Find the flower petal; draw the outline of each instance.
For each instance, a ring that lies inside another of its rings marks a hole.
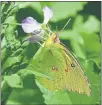
[[[44,24],[47,24],[50,19],[51,19],[53,15],[53,11],[49,8],[46,6],[43,8],[44,16]]]
[[[40,41],[41,41],[41,39],[40,35],[32,35],[32,36],[28,38],[28,41],[32,43],[36,43]]]
[[[40,29],[38,30],[36,30],[32,32],[33,35],[37,35],[41,33],[43,31]]]
[[[35,30],[37,30],[41,28],[41,24],[36,21],[36,20],[31,17],[28,17],[22,21],[22,27],[25,33],[30,33],[34,31]]]

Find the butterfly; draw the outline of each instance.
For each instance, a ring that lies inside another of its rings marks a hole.
[[[59,39],[58,35],[56,33],[52,33],[52,35],[44,42],[43,46],[42,46],[34,57],[33,61],[31,65],[36,68],[36,70],[42,73],[44,73],[52,77],[52,79],[51,79],[44,77],[36,76],[36,78],[40,83],[41,84],[48,89],[52,91],[65,90],[81,93],[83,94],[84,93],[90,96],[91,91],[90,87],[90,83],[89,83],[88,79],[79,63],[76,59],[74,55],[71,52]]]

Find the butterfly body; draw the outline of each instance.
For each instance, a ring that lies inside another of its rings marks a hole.
[[[40,72],[44,72],[52,76],[52,79],[50,79],[42,77],[36,77],[41,84],[50,90],[54,91],[59,90],[66,90],[75,92],[84,93],[90,96],[90,85],[87,78],[84,73],[81,67],[78,62],[68,49],[62,44],[61,43],[59,39],[57,34],[55,33],[53,33],[46,41],[43,46],[40,50],[37,57],[35,58],[39,57],[39,60],[42,62],[40,63],[36,63],[35,66],[36,68],[39,64]],[[34,61],[37,62],[39,62],[36,60]]]

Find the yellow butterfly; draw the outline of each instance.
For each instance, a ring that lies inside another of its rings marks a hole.
[[[36,77],[39,82],[44,86],[50,90],[54,91],[59,90],[66,90],[75,92],[84,93],[90,96],[90,91],[91,93],[90,86],[90,85],[87,78],[84,73],[80,65],[76,59],[72,54],[69,49],[66,48],[64,44],[61,43],[57,34],[55,33],[53,33],[45,42],[43,45],[44,46],[40,48],[37,54],[36,59],[34,59],[33,63],[36,68],[40,67],[39,68],[40,71],[43,72],[50,74],[53,78],[54,79],[50,79],[43,77]]]

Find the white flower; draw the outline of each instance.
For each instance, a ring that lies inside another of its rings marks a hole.
[[[38,35],[33,35],[27,39],[29,42],[34,43],[41,41],[41,37]]]
[[[25,33],[31,33],[35,31],[33,30],[36,30],[40,28],[41,26],[41,24],[36,21],[36,20],[31,17],[28,17],[22,21],[22,27]]]
[[[44,16],[44,24],[47,24],[49,20],[53,17],[53,11],[49,8],[46,6],[43,8]]]
[[[43,8],[44,16],[44,20],[42,24],[37,22],[34,18],[31,17],[27,17],[27,18],[23,20],[21,25],[25,33],[32,33],[36,32],[42,29],[41,26],[43,24],[47,24],[50,19],[51,19],[53,15],[53,11],[49,8],[46,6]],[[35,33],[35,34],[36,34],[37,33]]]

